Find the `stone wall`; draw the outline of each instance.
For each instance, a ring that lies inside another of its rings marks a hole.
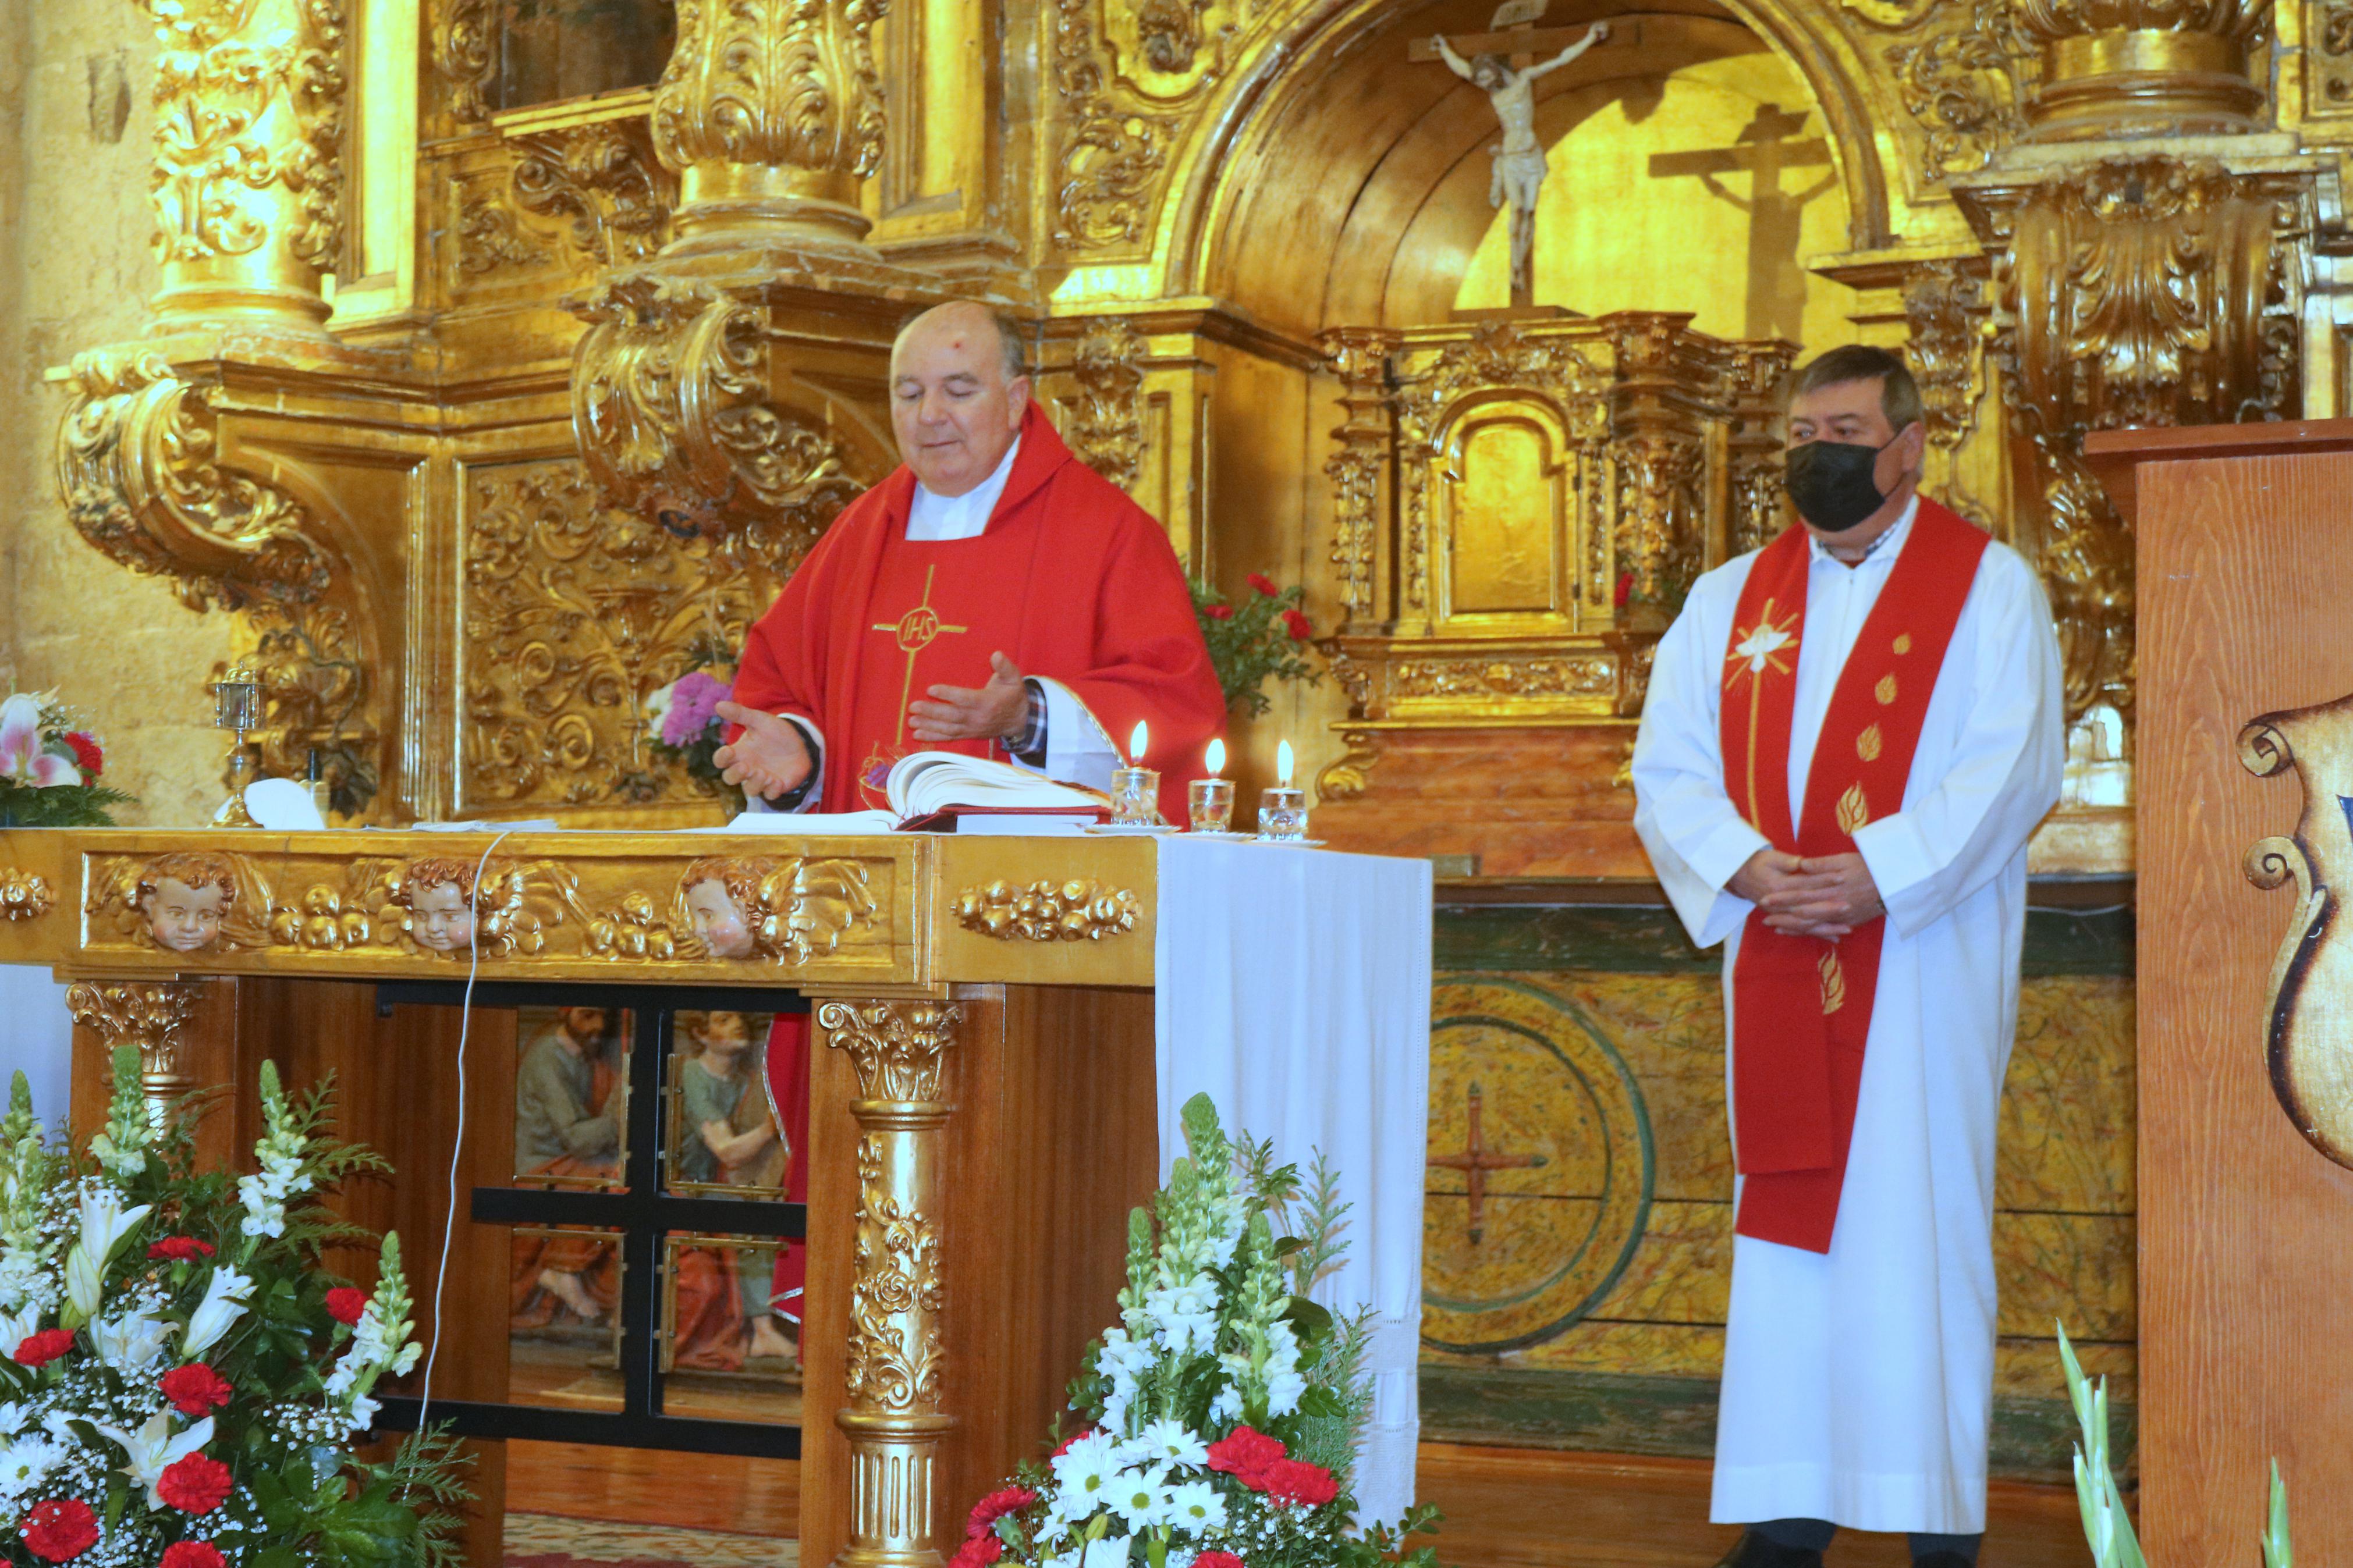
[[[121,814],[126,824],[189,825],[204,821],[218,799],[222,741],[210,728],[206,679],[228,648],[229,621],[186,611],[162,580],[134,576],[84,544],[66,521],[54,481],[53,446],[69,394],[57,374],[81,350],[137,338],[156,281],[147,199],[153,45],[148,22],[128,0],[41,0],[38,5],[0,5],[0,674],[13,689],[51,689],[90,716],[108,745],[110,779],[139,798]]]

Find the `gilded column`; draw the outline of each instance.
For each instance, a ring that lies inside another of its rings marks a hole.
[[[939,1448],[955,1420],[943,1409],[944,1314],[940,1224],[944,1129],[952,1109],[943,1084],[962,1010],[949,1003],[822,1003],[817,1017],[831,1046],[850,1053],[860,1093],[849,1108],[858,1128],[859,1209],[846,1362],[846,1403],[835,1417],[851,1448],[849,1541],[837,1563],[854,1568],[938,1568],[949,1534],[936,1489]]]
[[[2102,140],[2152,134],[2173,136],[2242,132],[2255,128],[2266,94],[2249,74],[2249,47],[2263,35],[2271,18],[2271,0],[2010,0],[2010,15],[2023,40],[2040,50],[2041,79],[2025,105],[2028,139],[2042,142]]]
[[[651,116],[656,155],[680,177],[680,205],[667,257],[723,254],[766,245],[862,247],[870,224],[860,206],[860,184],[881,165],[884,130],[882,89],[871,35],[888,0],[678,0],[676,49],[656,92]]]
[[[336,264],[343,225],[343,149],[346,92],[344,0],[133,0],[154,22],[160,47],[155,85],[155,156],[150,180],[164,283],[153,301],[158,331],[186,326],[264,323],[314,331],[330,312],[320,281]]]
[[[185,1027],[201,991],[193,984],[109,984],[79,983],[69,987],[66,1001],[76,1023],[99,1034],[108,1056],[123,1044],[134,1046],[140,1053],[142,1089],[152,1115],[159,1124],[171,1103],[199,1087],[188,1058]]]

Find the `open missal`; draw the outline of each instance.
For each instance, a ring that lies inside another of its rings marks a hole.
[[[1056,782],[1010,764],[951,752],[927,751],[905,756],[891,768],[884,789],[890,808],[839,814],[745,811],[729,825],[727,831],[808,834],[918,831],[1015,835],[1073,831],[1103,821],[1109,816],[1108,797],[1095,791]]]

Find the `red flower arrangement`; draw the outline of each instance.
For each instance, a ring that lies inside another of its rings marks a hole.
[[[1311,619],[1303,612],[1295,608],[1282,611],[1282,619],[1292,640],[1295,642],[1304,642],[1310,640],[1314,634],[1314,629]]]
[[[366,1293],[353,1287],[339,1287],[327,1291],[324,1301],[325,1309],[334,1320],[348,1326],[356,1326],[362,1317],[368,1300]]]
[[[27,1368],[38,1369],[61,1357],[71,1348],[74,1337],[72,1331],[60,1328],[55,1328],[32,1334],[20,1342],[11,1358]]]
[[[163,1238],[148,1247],[147,1257],[152,1260],[193,1261],[214,1257],[216,1249],[210,1244],[186,1236],[174,1236]]]
[[[1273,597],[1280,595],[1281,589],[1271,578],[1262,574],[1254,574],[1249,575],[1247,582],[1253,590],[1263,596]]]
[[[1037,1500],[1039,1495],[1029,1488],[1016,1486],[1003,1489],[982,1499],[972,1510],[967,1525],[967,1538],[977,1537],[988,1531],[997,1519],[1029,1506]]]
[[[1001,1560],[1003,1553],[1003,1543],[992,1533],[968,1538],[950,1559],[949,1568],[990,1568]]]
[[[182,1541],[167,1546],[161,1557],[159,1568],[226,1568],[224,1556],[216,1548],[207,1542]]]
[[[95,1514],[88,1503],[79,1499],[47,1500],[34,1504],[20,1525],[20,1535],[29,1552],[50,1563],[63,1563],[73,1559],[97,1543],[100,1535]]]
[[[157,1490],[165,1505],[193,1515],[205,1515],[219,1506],[233,1489],[233,1476],[227,1466],[203,1454],[193,1452],[164,1468],[157,1480]]]
[[[199,1362],[174,1368],[159,1378],[158,1386],[173,1407],[187,1417],[199,1418],[228,1404],[234,1395],[233,1386],[206,1363]]]
[[[1302,657],[1303,647],[1315,636],[1314,625],[1300,607],[1304,590],[1297,584],[1284,589],[1263,573],[1252,573],[1246,578],[1251,592],[1235,602],[1202,580],[1190,584],[1197,619],[1229,709],[1240,704],[1252,716],[1269,711],[1272,704],[1261,689],[1269,679],[1318,683],[1322,674]]]
[[[1231,605],[1216,604],[1204,606],[1202,614],[1209,619],[1221,622],[1230,620],[1235,613]]]
[[[1246,1426],[1239,1426],[1227,1437],[1208,1447],[1207,1468],[1231,1475],[1253,1490],[1265,1491],[1271,1467],[1285,1458],[1286,1449],[1282,1442]]]

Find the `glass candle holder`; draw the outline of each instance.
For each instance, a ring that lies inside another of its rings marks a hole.
[[[1263,789],[1258,815],[1258,837],[1266,842],[1301,842],[1306,838],[1309,816],[1303,788],[1278,786]]]
[[[1234,782],[1221,777],[1191,781],[1188,785],[1189,821],[1191,831],[1198,833],[1223,834],[1229,831],[1232,813],[1236,799],[1236,787]]]
[[[1158,771],[1137,767],[1113,769],[1111,790],[1113,807],[1112,825],[1117,826],[1152,826],[1161,823],[1157,806],[1159,775]]]

